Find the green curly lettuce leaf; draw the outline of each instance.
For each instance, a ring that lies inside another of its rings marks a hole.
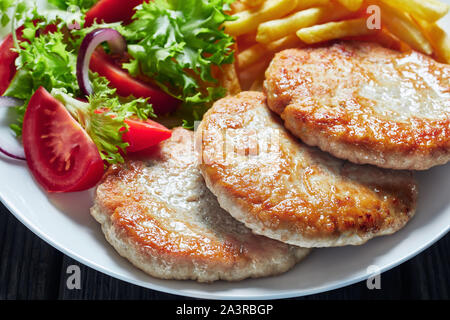
[[[151,105],[145,99],[119,98],[115,89],[110,88],[108,80],[95,73],[90,73],[90,79],[95,93],[88,97],[88,103],[81,102],[73,97],[84,97],[77,83],[76,72],[77,52],[83,36],[81,30],[69,30],[67,23],[83,14],[65,16],[60,12],[56,11],[51,15],[44,16],[38,12],[36,8],[25,7],[16,12],[16,19],[23,21],[22,41],[18,41],[16,49],[19,55],[16,61],[17,72],[4,95],[24,100],[24,104],[16,108],[17,114],[17,121],[11,127],[19,137],[22,133],[23,120],[28,103],[35,91],[42,86],[49,92],[53,93],[66,107],[87,132],[97,146],[103,159],[110,163],[123,162],[123,156],[127,145],[122,139],[124,128],[128,129],[124,119],[131,118],[145,119],[155,116]],[[47,25],[53,25],[50,32],[45,31]],[[108,110],[103,113],[94,112],[99,109]]]
[[[146,99],[130,99],[127,101],[120,101],[113,89],[108,88],[106,79],[97,77],[93,84],[94,89],[99,93],[91,95],[87,103],[75,99],[64,90],[58,89],[53,89],[51,93],[54,97],[62,102],[71,114],[81,125],[86,131],[96,145],[103,160],[109,163],[122,163],[124,160],[123,156],[126,152],[127,143],[123,141],[122,136],[129,128],[124,120],[135,117],[144,120],[154,115],[151,105],[147,103]],[[97,111],[102,109],[102,113]]]
[[[140,5],[133,18],[134,22],[120,30],[128,42],[128,51],[131,56],[131,61],[122,65],[131,75],[136,76],[144,75],[150,78],[164,91],[181,100],[185,103],[180,112],[191,120],[200,120],[204,113],[213,102],[224,95],[225,90],[219,86],[212,74],[212,67],[232,63],[234,59],[232,47],[234,39],[223,31],[222,24],[226,21],[234,19],[225,13],[232,1],[228,0],[157,0]]]
[[[4,27],[11,21],[9,9],[12,8],[15,2],[14,0],[0,0],[0,24],[3,28]]]
[[[34,27],[31,22],[26,22],[23,37],[33,40],[30,42],[24,41],[20,43],[20,47],[19,56],[16,60],[16,67],[18,71],[4,95],[22,99],[25,103],[21,106],[17,107],[18,118],[16,123],[10,126],[20,136],[25,110],[31,97],[38,88],[42,85],[48,92],[55,88],[64,88],[70,93],[76,95],[80,93],[76,77],[76,55],[67,49],[67,45],[63,41],[65,35],[61,32],[50,33],[36,37]]]
[[[48,0],[48,3],[52,4],[52,5],[61,10],[67,10],[70,6],[74,6],[79,8],[80,10],[84,12],[91,8],[98,0]]]

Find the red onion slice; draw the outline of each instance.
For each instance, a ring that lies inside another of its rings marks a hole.
[[[0,141],[0,153],[1,153],[13,159],[26,161],[24,150],[23,148],[16,148],[6,147],[10,151],[8,151],[1,146],[5,144],[4,143],[3,141]]]
[[[118,31],[108,28],[100,28],[94,30],[85,36],[81,44],[77,60],[77,80],[81,91],[87,96],[93,93],[93,90],[89,80],[89,63],[92,54],[98,45],[106,41],[113,53],[121,54],[126,51],[126,41]]]
[[[4,126],[2,125],[0,129],[0,153],[17,160],[26,160],[25,155],[24,149],[17,140],[11,133],[10,129],[6,125]],[[0,112],[2,113],[0,119],[5,119],[6,112],[7,112],[5,108],[13,107],[21,105],[24,103],[22,100],[10,97],[2,96],[0,99]]]

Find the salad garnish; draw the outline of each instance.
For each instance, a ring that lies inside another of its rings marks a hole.
[[[234,41],[232,37],[224,32],[222,25],[225,21],[229,21],[235,19],[225,13],[229,8],[230,0],[158,0],[142,4],[133,17],[134,21],[120,30],[128,44],[128,52],[131,57],[130,61],[122,66],[128,70],[131,75],[136,76],[144,75],[151,78],[161,89],[184,102],[181,112],[189,118],[184,119],[187,126],[192,126],[194,120],[200,120],[213,101],[224,96],[225,90],[217,85],[217,81],[212,74],[212,68],[232,63],[234,59],[232,45]]]
[[[127,152],[133,152],[171,137],[169,130],[149,119],[171,111],[186,127],[193,127],[193,122],[200,119],[213,102],[224,95],[225,91],[213,76],[214,69],[233,62],[233,38],[224,32],[222,23],[234,19],[226,13],[232,0],[157,0],[153,2],[134,0],[133,6],[123,11],[123,19],[116,20],[122,14],[112,4],[117,0],[48,0],[51,10],[43,11],[30,1],[22,1],[17,4],[9,0],[0,0],[0,21],[3,26],[11,24],[10,41],[2,43],[2,51],[7,52],[11,61],[0,61],[0,69],[5,66],[12,69],[11,79],[5,79],[0,87],[0,94],[16,100],[17,120],[10,126],[19,138],[23,135],[24,119],[31,99],[38,90],[43,98],[33,101],[53,101],[50,96],[63,105],[97,147],[101,159],[107,164],[122,163]],[[38,136],[33,143],[41,143]]]

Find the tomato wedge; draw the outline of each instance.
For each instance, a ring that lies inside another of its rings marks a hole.
[[[125,119],[125,123],[129,126],[128,131],[123,133],[122,137],[123,141],[128,143],[129,145],[126,150],[128,152],[135,152],[144,150],[156,145],[165,140],[170,138],[172,134],[172,131],[164,126],[156,122],[149,119],[145,120],[135,119]],[[100,109],[95,111],[97,113],[102,113],[108,111],[105,109]],[[126,129],[122,128],[124,130]]]
[[[91,55],[90,66],[91,70],[108,79],[111,86],[117,89],[118,95],[125,97],[132,95],[138,98],[149,98],[149,102],[151,103],[156,114],[164,114],[174,111],[181,102],[159,89],[132,77],[125,71],[116,66],[110,57],[102,51],[97,50]]]
[[[0,95],[2,95],[7,89],[16,72],[15,61],[19,54],[11,50],[14,48],[14,43],[12,34],[9,34],[4,40],[0,46]]]
[[[13,35],[9,34],[0,45],[0,96],[3,95],[9,86],[16,72],[15,61],[19,54],[11,50],[14,49],[14,44]],[[23,26],[16,29],[16,34],[18,41],[23,41],[22,34],[24,28]]]
[[[135,12],[134,8],[138,5],[144,2],[144,0],[100,0],[86,13],[85,24],[87,26],[91,26],[96,19],[98,23],[103,21],[109,23],[114,22],[123,21],[127,23],[131,22],[131,19]]]
[[[31,98],[25,114],[23,126],[23,144],[28,165],[34,177],[47,192],[66,192],[79,191],[91,188],[101,179],[104,171],[104,165],[97,147],[81,126],[71,116],[62,103],[52,97],[44,88],[40,87]]]
[[[129,127],[128,131],[124,133],[122,137],[123,141],[128,143],[127,152],[135,152],[143,150],[158,144],[162,141],[170,138],[172,134],[171,130],[156,122],[148,119],[144,121],[131,119],[126,119],[125,122]]]

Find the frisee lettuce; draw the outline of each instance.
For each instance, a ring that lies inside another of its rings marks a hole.
[[[179,112],[191,123],[195,120],[200,120],[204,113],[213,102],[224,95],[225,90],[219,86],[212,74],[212,67],[232,63],[234,59],[232,47],[234,39],[223,31],[222,24],[226,21],[234,19],[224,12],[229,9],[229,4],[234,0],[156,0],[151,2],[141,4],[133,17],[134,22],[120,30],[128,43],[128,51],[131,56],[131,61],[122,65],[131,75],[136,76],[144,75],[150,78],[161,88],[166,92],[183,101],[184,105]]]
[[[8,11],[13,6],[15,1],[13,0],[0,0],[0,24],[3,28],[4,27],[11,21],[10,14]]]
[[[203,115],[213,102],[224,95],[225,89],[220,87],[213,75],[211,68],[234,62],[233,39],[223,31],[222,24],[234,18],[225,13],[233,0],[158,0],[140,5],[130,25],[124,25],[120,23],[106,24],[95,24],[89,28],[83,28],[84,14],[96,1],[92,0],[48,0],[57,9],[40,15],[37,9],[28,2],[22,1],[16,4],[10,0],[0,0],[0,24],[12,23],[13,28],[19,24],[24,25],[23,36],[27,41],[16,41],[16,49],[19,55],[16,64],[18,71],[5,95],[23,99],[25,104],[17,108],[18,122],[10,126],[20,135],[25,111],[29,100],[37,89],[42,86],[65,104],[67,108],[88,133],[98,148],[103,159],[110,163],[123,162],[123,155],[127,146],[122,140],[123,128],[128,128],[124,120],[131,117],[143,119],[154,116],[152,107],[145,99],[119,98],[114,89],[108,88],[109,82],[96,74],[90,74],[95,93],[89,97],[87,104],[74,98],[82,96],[76,78],[76,58],[81,41],[87,33],[98,27],[107,27],[117,29],[127,39],[130,61],[122,66],[133,76],[150,78],[166,92],[183,101],[183,105],[177,112],[186,127],[192,127],[194,120],[201,120]],[[67,27],[76,20],[82,29],[73,30]],[[45,34],[44,28],[52,24],[56,30]],[[15,6],[14,15],[10,17],[4,13],[11,10],[11,6]],[[80,7],[81,11],[66,10],[73,5]],[[94,112],[98,109],[106,109],[104,113]]]
[[[79,8],[80,10],[84,12],[91,8],[97,1],[98,0],[48,0],[48,2],[57,8],[63,10],[67,10],[70,6],[74,6]]]
[[[76,96],[80,94],[76,76],[76,54],[71,50],[69,50],[64,42],[65,35],[60,31],[40,35],[39,38],[35,36],[35,27],[31,21],[26,21],[23,35],[28,41],[20,42],[19,56],[16,60],[16,67],[18,71],[4,95],[22,99],[25,104],[16,108],[18,114],[17,123],[11,125],[11,128],[15,131],[17,135],[21,135],[24,114],[30,98],[37,89],[42,86],[49,92],[54,88],[64,88],[70,93]]]
[[[96,145],[103,160],[109,163],[121,163],[124,161],[123,157],[128,143],[123,142],[122,137],[124,132],[128,131],[128,126],[123,120],[134,117],[144,120],[151,116],[155,116],[151,107],[145,99],[130,99],[127,101],[120,101],[115,93],[115,89],[110,89],[107,85],[106,79],[97,77],[93,84],[94,89],[97,93],[90,96],[87,103],[75,99],[63,89],[53,89],[51,93],[54,97],[62,102],[71,114],[81,125],[86,131]],[[95,111],[101,109],[105,112],[99,113]]]
[[[67,23],[72,22],[76,19],[83,26],[83,14],[79,13],[54,12],[45,16],[39,13],[36,8],[27,4],[16,11],[15,19],[23,21],[22,41],[18,41],[16,49],[19,55],[16,61],[17,72],[10,85],[4,95],[22,99],[24,104],[16,108],[17,114],[17,121],[11,127],[17,135],[21,135],[24,115],[29,101],[36,90],[42,86],[60,100],[84,128],[97,146],[103,159],[110,163],[124,162],[123,155],[128,144],[122,141],[123,128],[129,129],[124,120],[128,118],[137,118],[145,120],[149,117],[155,117],[152,107],[145,99],[137,99],[133,97],[119,98],[115,89],[110,88],[108,80],[95,73],[89,73],[95,93],[88,97],[88,104],[74,99],[82,96],[78,84],[76,76],[76,67],[77,53],[83,34],[75,30],[69,30]],[[51,32],[45,32],[45,26],[53,25]],[[94,113],[98,109],[108,109],[106,113]]]

